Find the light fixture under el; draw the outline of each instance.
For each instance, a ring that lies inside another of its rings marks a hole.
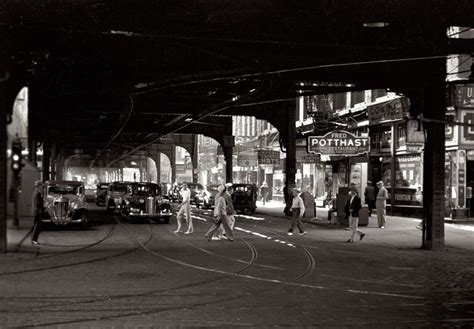
[[[383,28],[388,26],[389,24],[388,22],[384,22],[380,21],[382,22],[367,22],[363,23],[363,26],[369,28]]]

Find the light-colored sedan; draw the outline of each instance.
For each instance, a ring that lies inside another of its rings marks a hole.
[[[44,204],[44,210],[42,220],[45,223],[50,223],[58,225],[75,224],[81,224],[85,229],[88,225],[88,214],[87,203],[85,200],[85,190],[83,182],[60,180],[53,180],[51,181],[46,181],[43,186]]]

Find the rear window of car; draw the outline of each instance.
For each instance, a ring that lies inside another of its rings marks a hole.
[[[71,186],[59,185],[55,185],[53,186],[49,186],[48,189],[48,194],[77,194],[79,190],[79,186]]]
[[[189,189],[192,190],[197,190],[201,189],[201,186],[199,185],[192,185],[188,184]]]
[[[134,192],[135,193],[141,195],[154,195],[152,196],[160,195],[161,193],[161,191],[159,187],[158,186],[146,185],[138,185],[133,188]]]

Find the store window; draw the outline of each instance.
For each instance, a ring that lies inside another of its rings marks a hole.
[[[377,129],[371,128],[371,150],[377,151],[382,152],[380,151],[390,152],[391,146],[391,127],[389,126],[385,127],[381,126]]]

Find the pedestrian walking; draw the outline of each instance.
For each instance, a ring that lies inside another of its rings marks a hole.
[[[365,202],[368,206],[368,213],[369,217],[370,217],[372,213],[372,209],[376,208],[375,205],[375,189],[371,181],[367,181],[367,185],[364,192],[364,196]]]
[[[345,210],[346,218],[349,219],[349,226],[351,230],[351,237],[345,242],[349,243],[353,243],[357,233],[359,234],[360,242],[364,238],[365,234],[361,231],[358,228],[359,216],[359,212],[362,207],[360,198],[357,191],[354,189],[350,189],[350,197],[345,206]]]
[[[32,211],[34,218],[34,223],[32,235],[31,242],[34,246],[38,244],[38,237],[41,232],[42,228],[42,217],[44,209],[43,186],[43,182],[39,180],[35,182],[35,188],[32,195]]]
[[[263,204],[264,206],[267,200],[268,190],[268,185],[265,180],[263,182],[260,188],[261,197],[262,197]]]
[[[177,214],[177,224],[178,226],[174,233],[179,233],[181,229],[183,220],[184,222],[184,217],[186,217],[186,222],[188,227],[184,234],[189,234],[193,233],[193,224],[191,214],[191,208],[190,204],[191,192],[188,188],[187,184],[183,183],[182,185],[182,189],[180,192],[182,200],[179,206],[179,210]]]
[[[388,192],[386,188],[384,186],[382,181],[380,181],[376,184],[378,188],[379,189],[376,198],[376,203],[377,219],[379,228],[385,228],[386,222],[386,201],[388,197]]]
[[[306,232],[302,223],[301,219],[304,215],[305,209],[304,203],[302,199],[299,195],[299,191],[295,188],[294,190],[293,188],[293,200],[291,210],[293,214],[293,219],[287,234],[289,235],[293,235],[293,232],[295,225],[298,227],[300,233],[298,234],[302,235],[307,233]]]
[[[232,196],[233,192],[233,188],[232,184],[226,184],[225,186],[226,188],[224,193],[223,194],[224,199],[225,197],[226,204],[226,208],[228,223],[231,230],[233,230],[235,223],[235,216],[236,212],[233,205]],[[221,223],[218,230],[217,230],[212,239],[219,240],[223,238],[225,234],[224,229],[224,225]]]
[[[228,241],[234,241],[234,235],[232,230],[229,225],[229,220],[227,214],[227,208],[226,199],[224,196],[226,189],[224,185],[219,185],[218,192],[215,197],[215,205],[214,212],[213,223],[210,228],[207,232],[205,236],[209,242],[215,234],[221,224],[222,224]]]

